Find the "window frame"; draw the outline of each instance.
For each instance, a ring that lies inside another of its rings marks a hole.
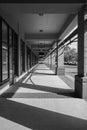
[[[12,46],[14,46],[13,43],[14,42],[13,40],[15,40],[13,39],[13,34],[16,34],[17,37],[18,38],[18,35],[11,26],[5,21],[5,19],[4,20],[2,16],[0,16],[0,86],[6,83],[5,83],[10,81],[10,61],[9,61],[9,56],[10,54],[9,54],[9,31],[11,29],[12,32]],[[3,73],[2,73],[2,23],[4,22],[7,27],[7,47],[8,47],[8,76],[7,79],[4,80],[2,78]],[[17,72],[14,73],[13,71],[14,76],[13,77],[15,77],[15,73],[16,73],[16,76],[18,75],[18,72],[19,70],[17,70]],[[13,49],[12,49],[12,55],[15,55],[13,54],[14,53],[14,47],[13,47]],[[12,66],[14,66],[14,61],[12,61]],[[18,45],[18,39],[16,39],[17,40],[17,45]],[[17,64],[18,64],[18,61],[17,61]],[[18,48],[17,48],[18,49]],[[17,66],[18,67],[18,66]],[[14,68],[13,68],[14,69]],[[14,70],[13,70],[14,71]]]
[[[3,80],[3,76],[2,78],[3,74],[2,69],[1,70],[1,82],[2,84],[8,81],[9,81],[9,45],[8,38],[9,34],[8,36],[8,31],[9,27],[6,21],[2,18],[1,19],[1,48],[0,46],[1,50],[1,58],[2,56],[2,41],[3,43],[2,38],[2,23],[4,23],[7,27],[7,52],[8,56],[7,61],[8,59],[7,63],[8,61],[7,65],[8,64],[7,72],[8,74],[7,78]],[[1,69],[2,67],[2,57],[1,59]]]

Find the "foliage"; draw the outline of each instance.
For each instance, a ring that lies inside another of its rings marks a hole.
[[[64,60],[67,64],[68,63],[76,64],[78,59],[78,56],[75,48],[72,48],[72,49],[68,46],[67,45],[64,49]]]

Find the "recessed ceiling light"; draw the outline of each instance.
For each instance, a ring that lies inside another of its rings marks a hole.
[[[42,28],[40,31],[41,32],[43,32]]]
[[[39,16],[43,16],[45,14],[41,12],[40,14],[39,12]]]

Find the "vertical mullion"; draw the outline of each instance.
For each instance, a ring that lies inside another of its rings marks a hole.
[[[14,55],[13,42],[13,29],[12,31],[12,82],[15,82],[13,81],[14,79]]]
[[[17,65],[16,63],[17,67],[17,71],[16,75],[18,76],[18,70],[19,72],[18,68],[18,64],[19,66],[18,62],[19,56],[18,55],[19,51],[18,53],[19,49],[18,42],[18,35],[16,33],[16,47],[17,59]]]
[[[7,25],[7,40],[8,52],[8,78],[10,78],[10,67],[9,60],[10,62],[9,57],[9,27]]]
[[[0,82],[2,82],[2,20],[0,16]]]

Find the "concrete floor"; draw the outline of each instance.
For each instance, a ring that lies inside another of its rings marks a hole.
[[[34,72],[30,73],[28,77],[21,83],[17,82],[14,86],[1,95],[0,102],[0,130],[87,130],[87,102],[83,99],[77,98],[74,92],[74,89],[69,86],[59,77],[55,75],[54,74],[46,65],[42,64],[40,64],[35,70]]]

